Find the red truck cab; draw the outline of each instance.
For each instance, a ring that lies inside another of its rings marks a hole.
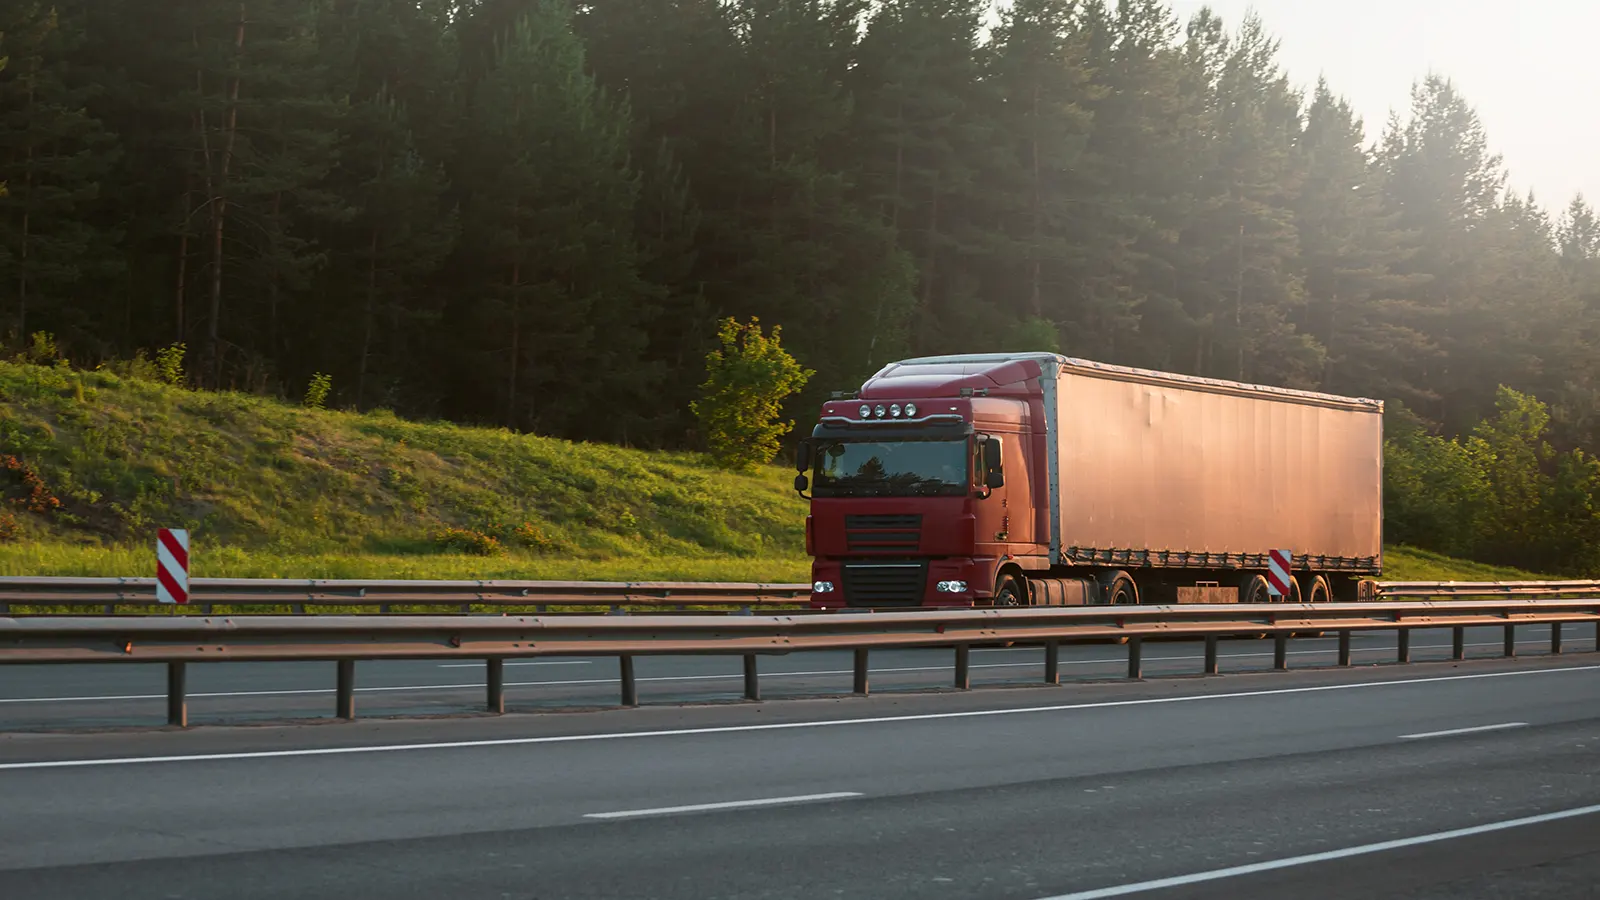
[[[807,550],[813,559],[813,604],[814,608],[956,606],[995,602],[1007,605],[1027,602],[1021,597],[996,597],[996,591],[1016,591],[1011,581],[997,587],[997,574],[1007,561],[1026,559],[1048,564],[1048,478],[1040,477],[1035,468],[1045,458],[1040,364],[1032,359],[887,366],[855,393],[826,403],[811,436],[800,444],[798,490],[810,490],[811,511],[806,523]]]

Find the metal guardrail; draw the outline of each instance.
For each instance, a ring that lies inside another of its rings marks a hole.
[[[1522,597],[1585,597],[1600,596],[1600,581],[1573,580],[1567,581],[1467,582],[1379,582],[1377,588],[1377,598],[1466,597],[1494,598],[1507,596]]]
[[[730,616],[457,616],[66,617],[0,618],[0,663],[165,663],[168,668],[168,722],[180,726],[187,724],[186,669],[188,662],[325,660],[337,662],[336,715],[353,720],[355,665],[358,660],[464,658],[485,660],[488,709],[504,712],[504,660],[525,657],[616,656],[623,705],[639,702],[633,660],[641,655],[738,655],[744,658],[744,696],[759,700],[758,657],[810,650],[852,650],[854,694],[868,694],[868,656],[874,649],[953,648],[956,688],[970,688],[970,648],[1013,641],[1044,645],[1044,681],[1059,684],[1059,646],[1066,641],[1127,639],[1129,678],[1140,678],[1143,640],[1158,637],[1202,638],[1205,642],[1204,675],[1218,673],[1217,641],[1224,636],[1269,635],[1275,637],[1274,669],[1287,670],[1287,641],[1296,634],[1338,632],[1338,665],[1350,665],[1351,635],[1359,631],[1398,631],[1397,662],[1410,662],[1410,635],[1415,629],[1452,628],[1454,660],[1465,659],[1464,628],[1489,625],[1505,628],[1504,656],[1515,656],[1515,628],[1520,625],[1551,624],[1552,652],[1560,653],[1565,623],[1595,623],[1600,642],[1600,599],[1511,599],[1484,601],[1151,606],[908,611],[886,616],[849,614]]]
[[[502,610],[530,610],[545,615],[551,607],[608,608],[617,613],[630,606],[662,610],[717,606],[746,612],[755,608],[778,608],[807,603],[811,592],[810,584],[650,582],[428,581],[249,579],[191,579],[189,610],[210,615],[216,608],[289,607],[293,614],[317,613],[322,610],[357,607],[388,614],[396,607],[452,607],[469,614],[475,606]],[[18,606],[51,609],[97,605],[105,615],[115,615],[119,607],[132,607],[142,614],[152,609],[184,610],[157,603],[155,578],[0,577],[0,615],[12,614]]]
[[[605,608],[618,613],[628,606],[653,610],[687,610],[692,607],[722,607],[742,611],[803,606],[810,598],[810,585],[786,583],[473,581],[268,579],[193,579],[188,610],[211,615],[217,606],[246,611],[251,607],[289,607],[292,614],[312,614],[331,609],[355,607],[388,614],[396,607],[452,607],[464,614],[483,606],[499,611],[530,610],[543,615],[552,607]],[[0,577],[0,615],[12,614],[17,606],[51,610],[98,605],[105,615],[114,615],[119,607],[144,611],[164,608],[157,602],[154,578],[17,577]],[[1600,597],[1600,581],[1530,581],[1526,582],[1378,582],[1377,600],[1451,597]]]

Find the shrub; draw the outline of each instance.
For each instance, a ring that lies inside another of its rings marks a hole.
[[[435,542],[442,550],[470,555],[487,556],[498,555],[504,551],[501,542],[494,537],[474,530],[448,526],[435,534]]]
[[[0,542],[8,543],[16,540],[21,534],[21,527],[14,515],[9,512],[0,511]]]
[[[41,331],[31,334],[29,345],[20,355],[21,360],[28,363],[39,365],[48,365],[56,362],[62,358],[53,334]]]
[[[13,503],[37,514],[46,514],[59,510],[61,501],[54,495],[34,468],[13,455],[0,456],[0,466],[19,477],[26,492],[26,496],[12,499]]]
[[[707,355],[707,380],[701,385],[702,399],[691,404],[714,462],[727,469],[747,471],[771,462],[777,454],[781,437],[793,428],[793,422],[779,421],[783,401],[803,387],[815,372],[804,369],[781,346],[781,326],[773,327],[770,337],[763,334],[757,318],[744,325],[729,317],[721,322],[718,335],[720,346]]]
[[[164,383],[175,386],[181,385],[184,380],[184,360],[187,346],[182,342],[178,342],[158,351],[154,363],[157,378]]]
[[[304,405],[309,408],[316,409],[323,409],[331,389],[331,376],[323,373],[316,373],[309,382],[304,398]]]

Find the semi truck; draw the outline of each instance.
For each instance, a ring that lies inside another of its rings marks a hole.
[[[910,359],[886,365],[857,391],[832,395],[797,451],[796,491],[810,503],[805,529],[814,608],[852,608],[1346,601],[1365,599],[1382,567],[1382,402],[1111,365],[1046,353],[954,355]]]

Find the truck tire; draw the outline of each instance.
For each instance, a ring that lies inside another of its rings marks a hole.
[[[1003,574],[997,581],[993,604],[996,607],[1021,607],[1030,605],[1025,584],[1017,576],[1010,574]]]

